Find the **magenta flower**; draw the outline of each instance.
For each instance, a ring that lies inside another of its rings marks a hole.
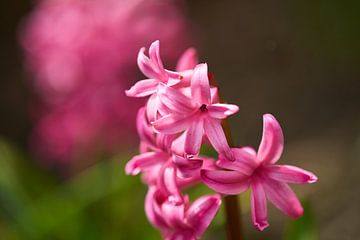
[[[211,97],[211,93],[206,64],[200,64],[195,67],[191,82],[191,97],[187,96],[179,91],[175,89],[162,84],[159,91],[161,102],[173,112],[157,120],[153,124],[155,129],[160,132],[166,134],[172,134],[186,131],[185,146],[184,150],[187,155],[198,155],[204,133],[212,145],[220,153],[228,153],[229,147],[225,135],[221,126],[221,120],[237,112],[240,109],[235,105],[231,104],[213,103]]]
[[[298,199],[287,183],[303,184],[316,182],[317,178],[314,174],[297,167],[285,165],[275,165],[282,153],[283,149],[283,134],[280,126],[276,119],[269,113],[264,116],[264,126],[262,139],[257,154],[253,149],[248,147],[231,149],[234,159],[227,159],[225,155],[220,155],[216,165],[226,170],[202,170],[201,175],[204,183],[211,188],[220,193],[234,195],[239,194],[251,187],[251,199],[252,221],[256,228],[260,230],[264,229],[269,225],[267,219],[267,199],[269,199],[276,207],[289,216],[293,218],[297,218],[303,214],[303,209]]]

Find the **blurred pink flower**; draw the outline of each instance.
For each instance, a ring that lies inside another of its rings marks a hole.
[[[109,150],[114,150],[125,143],[129,143],[129,134],[135,131],[132,122],[141,101],[130,101],[125,97],[124,90],[138,78],[138,73],[136,69],[136,60],[138,49],[143,46],[147,45],[155,39],[159,39],[166,44],[162,51],[162,57],[173,63],[190,40],[189,23],[184,16],[182,1],[148,0],[54,0],[40,2],[23,26],[20,37],[25,53],[26,67],[33,76],[35,91],[39,99],[34,115],[36,120],[32,143],[36,152],[45,158],[65,162],[74,159],[78,154],[92,152],[98,148]]]

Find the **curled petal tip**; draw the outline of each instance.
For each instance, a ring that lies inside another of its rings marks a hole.
[[[141,170],[136,166],[136,164],[131,163],[133,162],[128,162],[125,167],[125,173],[128,175],[135,175],[139,174]]]
[[[151,45],[154,45],[155,46],[160,44],[160,41],[159,40],[155,40]]]
[[[310,175],[309,178],[308,183],[314,183],[318,181],[318,180],[317,176],[313,175]]]
[[[128,97],[136,97],[136,94],[132,88],[131,88],[127,90],[125,90],[125,95]]]
[[[262,221],[264,222],[258,222],[254,223],[255,228],[260,231],[262,231],[266,229],[269,225],[267,221]]]
[[[273,121],[277,121],[275,117],[271,114],[269,113],[265,114],[263,116],[264,121],[268,120]]]
[[[294,211],[294,216],[291,217],[295,219],[302,217],[300,216],[303,216],[304,212],[304,210],[302,206],[298,208],[297,208],[295,212]]]

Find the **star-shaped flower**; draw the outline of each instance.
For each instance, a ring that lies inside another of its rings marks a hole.
[[[183,93],[178,90],[163,84],[160,86],[159,93],[160,100],[165,106],[171,110],[171,113],[160,118],[153,123],[155,130],[164,134],[173,134],[185,131],[185,145],[184,150],[187,155],[198,155],[204,133],[212,145],[219,153],[229,153],[229,147],[223,130],[221,124],[221,120],[237,112],[239,109],[237,105],[214,102],[211,96],[211,90],[208,77],[208,71],[207,64],[200,64],[195,67],[191,82],[191,97]]]
[[[262,139],[257,153],[251,147],[237,148],[231,149],[234,159],[229,159],[221,153],[217,162],[217,166],[225,170],[202,170],[201,175],[203,182],[212,189],[220,193],[232,195],[237,195],[251,188],[251,201],[252,219],[253,223],[257,229],[262,230],[268,226],[267,215],[267,198],[283,212],[293,218],[297,218],[303,214],[303,209],[295,194],[288,185],[288,183],[303,184],[316,182],[317,178],[314,174],[297,167],[286,165],[275,165],[281,155],[283,150],[283,135],[281,127],[275,118],[270,113],[263,116],[264,124]]]

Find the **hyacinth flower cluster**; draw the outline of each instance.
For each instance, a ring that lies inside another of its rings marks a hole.
[[[316,182],[317,178],[314,174],[294,166],[276,164],[282,153],[284,142],[282,130],[277,120],[270,113],[263,116],[263,133],[260,145],[257,151],[250,147],[230,148],[222,126],[222,121],[239,111],[238,106],[219,102],[218,88],[210,84],[207,64],[198,64],[197,55],[195,49],[188,49],[180,58],[175,71],[165,69],[161,60],[159,41],[154,41],[149,48],[149,56],[145,56],[145,48],[141,49],[138,55],[138,66],[147,79],[139,81],[125,93],[130,97],[148,97],[147,104],[138,111],[137,120],[137,129],[140,139],[140,154],[132,158],[125,167],[126,173],[130,175],[142,174],[143,182],[149,186],[145,202],[145,212],[152,225],[159,230],[165,239],[199,239],[214,218],[221,204],[221,196],[230,195],[238,195],[251,188],[251,209],[253,225],[259,230],[263,230],[269,225],[267,219],[267,199],[288,216],[296,218],[303,214],[303,207],[287,183],[303,184]],[[204,184],[216,191],[216,195],[204,196],[191,203],[188,196],[183,194],[183,190],[198,184]],[[218,152],[218,160],[200,154],[200,148],[203,143],[209,143]]]

